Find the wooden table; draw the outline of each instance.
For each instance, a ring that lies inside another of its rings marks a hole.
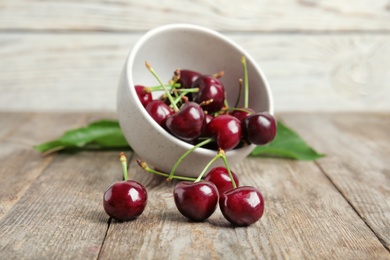
[[[0,7],[0,259],[262,259],[390,259],[390,171],[389,166],[390,142],[390,7],[389,0],[370,1],[310,0],[203,1],[177,0],[155,1],[133,0],[86,1],[30,0],[2,0]],[[264,158],[248,158],[234,168],[243,184],[257,186],[267,199],[265,216],[255,225],[245,228],[232,228],[218,211],[205,223],[190,223],[178,213],[172,199],[173,182],[169,183],[140,169],[135,162],[137,155],[127,152],[130,158],[130,175],[148,188],[149,202],[144,214],[133,222],[121,223],[110,220],[102,209],[102,196],[106,187],[121,178],[121,167],[118,161],[118,151],[63,153],[42,157],[32,146],[59,136],[66,130],[85,125],[93,119],[115,118],[117,82],[126,57],[134,44],[147,30],[169,23],[188,23],[204,26],[218,31],[242,46],[262,68],[271,86],[277,116],[295,130],[317,150],[328,155],[314,162]]]
[[[138,155],[126,151],[130,158],[129,168],[131,177],[145,185],[149,193],[148,205],[143,214],[134,221],[120,223],[110,219],[105,213],[102,206],[102,198],[105,188],[113,182],[121,179],[121,168],[118,158],[118,151],[60,153],[43,157],[31,146],[57,137],[70,128],[83,126],[92,120],[106,118],[116,118],[114,113],[30,113],[0,112],[0,119],[0,206],[0,259],[245,259],[390,259],[390,169],[389,165],[390,149],[390,113],[280,113],[277,117],[296,131],[317,150],[328,155],[313,162],[266,158],[247,158],[234,168],[243,184],[255,186],[263,192],[266,204],[265,214],[260,221],[249,227],[232,227],[223,217],[218,209],[207,222],[191,223],[178,213],[173,202],[172,191],[175,181],[167,183],[164,179],[145,172],[134,162]]]

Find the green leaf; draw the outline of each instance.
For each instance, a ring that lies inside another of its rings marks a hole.
[[[118,148],[131,149],[124,137],[118,122],[113,120],[101,120],[93,122],[86,127],[79,128],[70,130],[64,133],[60,138],[35,146],[34,148],[39,151],[43,153],[49,153],[55,151],[72,148],[82,148],[99,150],[102,149],[109,149]]]
[[[274,140],[270,143],[262,146],[258,146],[254,149],[250,155],[251,156],[277,157],[288,158],[299,160],[315,160],[324,156],[324,154],[319,154],[312,148],[296,133],[290,129],[281,122],[277,122],[277,132]]]
[[[99,120],[91,123],[85,127],[73,129],[65,132],[60,138],[35,146],[34,148],[39,151],[47,154],[58,150],[75,149],[93,150],[126,149],[131,149],[126,140],[117,121],[113,120]],[[277,129],[277,133],[275,139],[269,144],[262,146],[257,146],[249,156],[256,156],[282,158],[290,158],[298,160],[315,160],[325,155],[319,154],[304,142],[297,134],[280,122],[278,122]]]

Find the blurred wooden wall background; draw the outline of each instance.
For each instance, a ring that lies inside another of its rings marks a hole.
[[[199,0],[195,1],[155,0],[148,1],[102,0],[77,1],[33,0],[0,0],[0,111],[116,111],[116,88],[120,71],[128,53],[135,42],[149,29],[168,23],[188,23],[201,25],[217,30],[243,46],[257,61],[267,76],[273,91],[276,112],[297,111],[390,111],[390,0],[368,1],[313,0],[213,1]]]

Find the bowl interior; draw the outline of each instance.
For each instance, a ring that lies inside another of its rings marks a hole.
[[[241,58],[244,54],[247,58],[247,64],[249,79],[249,106],[257,112],[268,111],[273,114],[270,94],[267,84],[261,71],[245,51],[228,39],[218,33],[207,29],[189,25],[177,25],[173,26],[166,26],[150,31],[137,43],[132,52],[133,56],[129,61],[128,72],[130,86],[141,84],[149,86],[159,85],[157,80],[153,76],[145,67],[145,61],[148,61],[160,77],[163,82],[167,82],[172,76],[175,69],[191,69],[206,74],[213,74],[223,70],[225,73],[221,80],[225,87],[227,95],[227,99],[230,106],[234,106],[239,90],[238,78],[243,78],[243,68],[241,62]],[[243,106],[243,94],[239,105]],[[131,92],[135,95],[135,90]]]
[[[142,105],[137,96],[134,85],[157,86],[158,82],[145,66],[145,61],[149,62],[164,83],[170,80],[175,69],[188,69],[197,71],[204,74],[213,74],[224,70],[224,75],[221,79],[225,87],[228,102],[231,107],[235,104],[239,91],[239,79],[244,77],[241,59],[243,55],[247,58],[247,65],[249,77],[249,107],[257,111],[267,111],[273,113],[272,97],[263,73],[250,56],[241,48],[229,39],[218,33],[209,29],[191,25],[175,24],[156,28],[146,33],[134,46],[128,58],[120,84],[120,90],[118,94],[118,110],[120,124],[130,145],[140,158],[146,161],[156,168],[166,172],[170,172],[177,159],[193,146],[173,136],[155,122]],[[197,176],[203,168],[217,152],[203,148],[198,148],[185,159],[179,166],[176,172],[180,175],[189,176]],[[229,164],[234,164],[242,160],[254,149],[255,145],[251,145],[227,151],[226,155],[229,159]],[[220,160],[213,165],[222,165]],[[240,100],[239,106],[243,106],[243,100]],[[162,92],[153,95],[157,97]]]

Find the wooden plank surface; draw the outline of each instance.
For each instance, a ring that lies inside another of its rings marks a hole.
[[[68,114],[58,113],[34,114],[4,113],[0,114],[0,124],[5,126],[0,132],[0,145],[7,147],[2,153],[2,166],[0,191],[1,205],[8,205],[0,221],[0,259],[40,259],[49,258],[72,259],[97,259],[129,258],[136,255],[143,259],[179,259],[197,256],[201,259],[217,258],[232,259],[273,259],[277,258],[310,259],[389,259],[388,236],[389,186],[388,146],[389,114],[360,114],[280,114],[281,118],[319,151],[327,153],[327,157],[314,162],[308,162],[278,159],[247,158],[233,170],[240,176],[241,184],[255,186],[261,190],[266,200],[266,211],[262,219],[254,225],[244,228],[233,228],[223,217],[219,210],[205,223],[193,223],[188,221],[177,212],[173,203],[172,190],[175,182],[167,183],[164,179],[145,172],[135,164],[136,155],[131,157],[130,176],[147,186],[149,198],[144,214],[134,221],[121,223],[109,219],[102,209],[102,194],[108,185],[122,177],[117,151],[98,152],[62,153],[43,158],[31,149],[31,144],[56,137],[65,130],[99,118],[114,118],[115,114],[105,113]],[[20,154],[27,159],[27,165],[21,167],[11,155]],[[16,197],[6,196],[14,191],[13,187],[22,188]],[[20,177],[22,184],[17,184],[15,175]],[[360,150],[361,145],[368,150]],[[365,128],[359,127],[369,123]]]
[[[386,114],[379,114],[374,117],[370,114],[347,114],[325,115],[319,114],[315,115],[289,115],[284,117],[288,125],[299,130],[301,134],[306,136],[308,141],[329,156],[318,161],[318,165],[326,174],[330,180],[348,201],[366,223],[377,235],[389,251],[390,249],[390,172],[388,157],[390,159],[390,116]]]
[[[390,25],[390,6],[388,0],[376,0],[374,5],[371,1],[360,1],[354,2],[333,0],[321,1],[300,0],[294,1],[281,0],[277,1],[269,0],[257,1],[253,0],[244,2],[238,0],[228,1],[177,1],[173,0],[161,1],[126,1],[122,0],[110,1],[89,1],[85,2],[69,1],[62,1],[15,0],[11,1],[2,1],[0,12],[0,29],[12,31],[18,30],[85,31],[126,31],[130,32],[150,29],[159,25],[169,23],[193,23],[224,31],[259,31],[263,32],[310,31],[389,31]]]
[[[356,34],[334,35],[289,34],[262,34],[226,33],[227,36],[241,45],[250,53],[262,68],[269,81],[273,93],[276,112],[291,111],[383,111],[390,110],[390,103],[386,97],[390,97],[390,35],[386,34],[354,35]],[[0,110],[11,111],[89,111],[116,110],[116,93],[119,75],[129,52],[142,33],[124,34],[97,33],[79,34],[74,33],[60,34],[26,34],[22,33],[8,34],[0,34],[0,67]]]
[[[355,259],[384,258],[389,255],[376,237],[324,175],[316,165],[312,163],[281,160],[250,158],[241,163],[235,171],[240,177],[242,185],[250,185],[259,188],[265,196],[266,206],[264,217],[254,225],[244,228],[233,228],[223,217],[219,210],[205,223],[195,223],[187,221],[176,209],[173,200],[172,191],[174,184],[167,185],[162,178],[158,184],[154,179],[149,179],[134,163],[132,168],[136,179],[143,182],[148,188],[153,181],[148,208],[140,218],[133,222],[123,223],[112,222],[101,252],[101,259],[130,258],[135,255],[143,259],[185,259],[197,257],[201,259],[275,259],[279,258],[308,259],[342,258]]]
[[[33,259],[93,259],[97,257],[107,229],[107,219],[105,213],[102,209],[102,192],[108,184],[112,182],[119,176],[115,173],[121,172],[121,166],[117,163],[118,156],[116,152],[106,152],[104,153],[80,153],[75,156],[69,155],[58,155],[50,165],[41,174],[18,202],[1,221],[0,228],[2,236],[0,244],[3,259],[15,258],[20,259],[26,258]]]
[[[52,156],[43,157],[38,153],[32,149],[33,146],[46,141],[50,138],[54,138],[59,136],[66,130],[86,124],[86,122],[93,120],[98,117],[105,116],[108,118],[113,115],[105,113],[99,115],[83,114],[71,114],[67,113],[59,114],[46,113],[41,114],[27,113],[14,113],[0,112],[0,141],[1,145],[0,154],[0,178],[2,181],[0,183],[0,219],[7,213],[26,191],[34,181],[52,161],[54,157]]]
[[[32,150],[32,146],[44,141],[48,135],[48,128],[52,134],[59,135],[69,127],[75,126],[79,120],[74,116],[61,115],[61,120],[58,119],[58,115],[50,114],[37,116],[33,114],[4,113],[0,113],[0,126],[1,124],[0,137],[1,146],[0,153],[0,179],[2,180],[0,183],[0,219],[7,213],[26,191],[34,181],[50,163],[54,157],[50,156],[42,159],[41,155]],[[53,121],[56,122],[56,127],[53,127]]]

